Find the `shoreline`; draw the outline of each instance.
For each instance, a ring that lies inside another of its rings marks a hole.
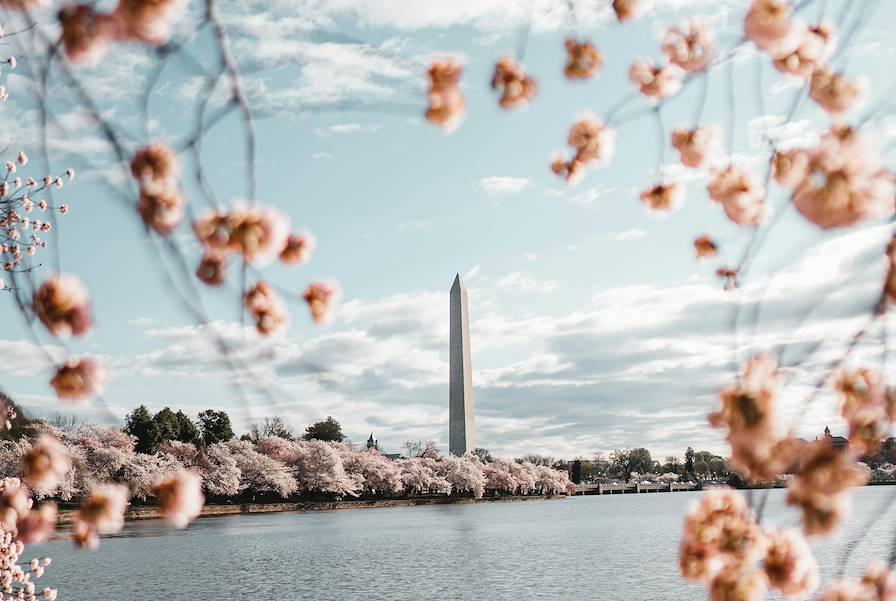
[[[197,519],[224,516],[292,512],[339,511],[361,509],[391,508],[433,505],[468,504],[549,500],[563,500],[569,498],[565,495],[514,495],[501,497],[465,498],[437,497],[429,498],[311,501],[272,503],[250,503],[210,504],[205,506]],[[158,519],[162,518],[159,506],[151,505],[130,506],[125,516],[126,522]],[[76,509],[60,509],[57,518],[57,525],[69,526]]]

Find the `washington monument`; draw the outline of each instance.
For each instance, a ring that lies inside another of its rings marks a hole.
[[[467,291],[458,273],[450,292],[450,342],[449,346],[450,362],[449,406],[449,452],[454,455],[462,455],[476,448],[470,350]]]

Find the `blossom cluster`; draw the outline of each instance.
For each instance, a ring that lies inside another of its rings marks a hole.
[[[884,167],[882,157],[865,134],[844,125],[835,125],[822,135],[818,146],[813,148],[798,148],[776,153],[772,161],[773,175],[777,183],[790,191],[794,207],[809,221],[824,229],[851,226],[865,220],[882,218],[893,214],[896,191],[893,173]]]
[[[586,168],[592,166],[599,166],[608,162],[614,153],[615,145],[615,133],[599,121],[591,118],[586,117],[579,120],[571,127],[567,140],[568,145],[574,150],[573,156],[569,159],[559,156],[555,158],[551,165],[551,171],[569,181],[574,181],[582,177]]]
[[[111,13],[102,12],[89,4],[66,5],[57,13],[61,31],[61,39],[67,59],[74,64],[94,65],[104,58],[114,42],[130,42],[159,46],[167,42],[171,35],[173,25],[181,15],[186,4],[185,0],[120,0]],[[19,7],[20,3],[11,3],[12,7]]]
[[[39,590],[36,582],[51,564],[51,559],[47,557],[33,559],[27,563],[19,563],[25,551],[26,544],[43,540],[34,536],[28,525],[31,514],[39,514],[40,510],[31,511],[31,499],[27,496],[27,492],[18,480],[13,478],[4,478],[0,483],[0,599],[18,599],[28,601],[44,600],[53,601],[57,598],[57,590],[47,587]],[[52,511],[53,524],[55,521],[55,506]]]
[[[537,89],[537,85],[534,79],[524,73],[520,67],[510,57],[504,57],[496,64],[494,73],[491,83],[491,87],[500,93],[499,106],[505,109],[516,108],[527,104],[533,99]]]
[[[227,211],[217,209],[193,221],[193,231],[204,252],[196,271],[197,277],[207,285],[218,286],[225,281],[228,261],[231,256],[239,256],[245,264],[261,267],[276,259],[286,265],[295,265],[307,262],[316,244],[315,238],[308,233],[290,233],[289,219],[273,208],[237,204]],[[253,318],[258,333],[269,336],[287,324],[287,312],[272,285],[260,280],[244,294],[244,305]],[[309,308],[313,321],[323,324],[329,317],[339,300],[339,288],[335,283],[316,282],[309,285],[302,296]]]
[[[450,131],[457,127],[462,119],[464,114],[465,103],[463,94],[460,88],[460,77],[463,69],[458,62],[451,60],[437,60],[429,67],[428,74],[429,81],[428,98],[428,106],[425,113],[425,118],[430,122]]]
[[[735,600],[760,601],[771,590],[785,598],[805,599],[816,591],[820,584],[819,567],[803,534],[797,528],[764,530],[758,524],[743,495],[730,489],[717,489],[706,492],[700,500],[694,503],[686,515],[679,555],[680,569],[683,577],[707,585],[711,601]],[[896,597],[896,576],[884,562],[872,562],[862,578],[837,580],[828,585],[821,594],[818,601],[893,601]]]
[[[53,206],[42,195],[53,189],[62,189],[65,179],[74,179],[74,170],[69,168],[63,176],[48,175],[40,179],[19,176],[19,170],[27,164],[29,159],[25,151],[19,151],[15,159],[6,161],[0,181],[0,259],[4,271],[9,272],[21,271],[26,269],[25,257],[33,257],[40,251],[47,248],[47,242],[42,236],[53,228],[53,218],[50,214],[64,215],[69,212],[66,204]],[[0,279],[0,289],[7,288],[6,284]]]
[[[731,466],[749,480],[769,480],[782,473],[792,464],[795,441],[782,437],[777,428],[775,412],[775,402],[780,380],[776,359],[768,355],[756,355],[748,361],[740,378],[736,385],[723,389],[719,394],[721,408],[708,416],[710,426],[727,430],[726,440],[731,446]]]
[[[784,74],[809,82],[811,98],[824,110],[833,116],[840,116],[853,108],[863,93],[863,84],[831,70],[827,63],[837,43],[833,24],[825,22],[810,26],[795,17],[790,3],[783,0],[754,0],[744,20],[744,31],[747,37],[761,50],[770,56],[775,67]]]

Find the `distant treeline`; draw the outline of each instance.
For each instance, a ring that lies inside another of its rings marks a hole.
[[[682,457],[672,455],[664,457],[662,461],[654,459],[647,448],[619,449],[605,455],[599,454],[590,459],[580,457],[572,460],[560,459],[543,455],[527,455],[516,460],[524,461],[566,470],[575,484],[605,479],[613,479],[627,482],[635,478],[655,480],[695,481],[706,480],[726,481],[733,486],[741,488],[744,484],[739,474],[730,469],[729,459],[707,451],[697,451],[688,446]],[[896,436],[883,440],[878,454],[861,456],[860,461],[869,467],[872,481],[896,480]]]

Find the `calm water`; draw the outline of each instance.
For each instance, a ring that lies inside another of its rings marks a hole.
[[[121,535],[103,540],[97,552],[76,552],[66,540],[32,548],[33,555],[51,555],[55,561],[41,583],[60,588],[60,599],[71,601],[106,599],[122,601],[267,599],[400,600],[446,599],[613,599],[690,600],[703,598],[702,589],[683,582],[676,572],[677,544],[684,510],[700,493],[655,494],[577,497],[561,501],[480,504],[201,518],[187,530],[173,533],[156,521],[131,523]],[[854,517],[838,538],[814,546],[826,576],[842,563],[842,548],[870,516],[882,516],[896,498],[896,486],[857,490]],[[848,574],[860,571],[862,562],[871,557],[886,557],[896,522],[885,515],[847,566]],[[771,492],[766,512],[768,524],[795,525],[798,517],[783,506],[783,490]]]

